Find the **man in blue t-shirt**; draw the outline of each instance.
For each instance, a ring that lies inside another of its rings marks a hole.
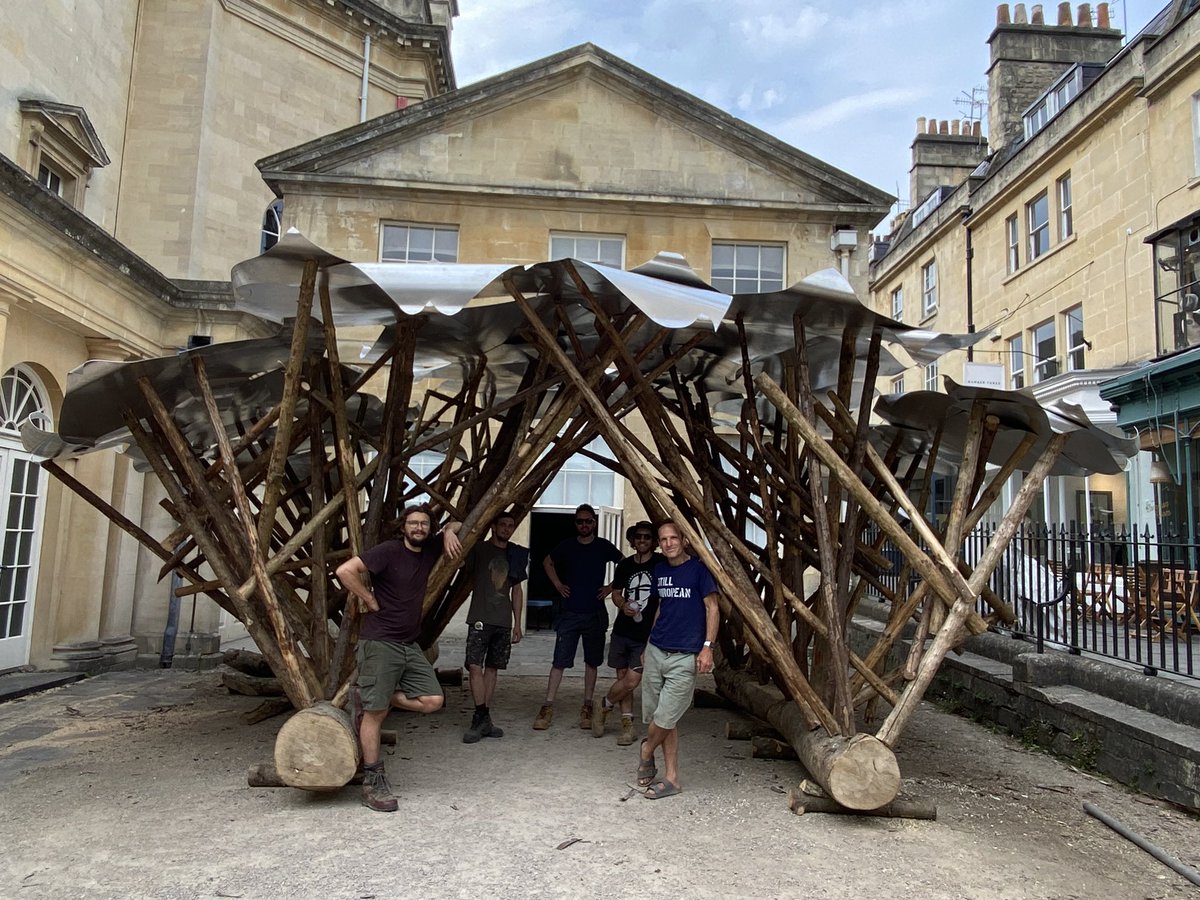
[[[584,503],[575,510],[576,537],[562,541],[544,560],[543,565],[550,582],[562,597],[561,612],[556,628],[556,641],[545,701],[531,727],[536,730],[547,730],[553,718],[553,704],[565,669],[573,667],[579,643],[583,639],[585,664],[584,699],[580,714],[580,728],[590,730],[592,726],[592,700],[599,667],[602,661],[608,622],[605,600],[609,592],[606,576],[606,565],[621,560],[621,552],[608,540],[596,536],[597,516],[593,507]]]
[[[711,672],[714,664],[712,647],[719,624],[718,592],[712,574],[702,562],[688,555],[686,542],[679,527],[668,520],[658,527],[659,546],[665,560],[655,567],[653,590],[660,603],[645,652],[642,691],[643,721],[648,725],[647,737],[641,742],[637,775],[639,784],[646,787],[645,799],[657,799],[681,793],[677,769],[678,755],[677,722],[691,705],[697,675]],[[664,775],[658,779],[654,753],[660,745],[663,749]]]

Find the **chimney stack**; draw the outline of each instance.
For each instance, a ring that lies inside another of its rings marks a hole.
[[[1121,48],[1122,34],[1112,27],[1107,3],[1096,4],[1097,22],[1093,25],[1092,4],[1080,3],[1073,17],[1072,2],[1059,2],[1056,27],[1046,24],[1041,4],[1034,4],[1032,22],[1026,20],[1025,4],[1017,3],[1010,23],[1006,3],[997,8],[997,25],[989,39],[991,61],[988,72],[988,133],[992,149],[996,151],[1024,136],[1022,115],[1054,81],[1076,63],[1107,64]]]
[[[981,135],[980,122],[973,121],[937,119],[918,117],[917,122],[917,133],[912,145],[912,164],[910,170],[910,202],[916,207],[937,188],[943,186],[956,186],[962,183],[987,155],[987,144]]]

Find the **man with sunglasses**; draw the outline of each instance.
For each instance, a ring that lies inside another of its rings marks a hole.
[[[656,537],[653,525],[646,520],[629,527],[625,537],[635,552],[617,564],[610,595],[619,612],[613,625],[607,664],[616,670],[616,680],[602,700],[601,709],[593,713],[592,736],[603,737],[609,713],[619,704],[621,711],[621,727],[617,741],[618,745],[626,746],[632,744],[635,737],[632,712],[632,697],[641,682],[641,658],[658,610],[658,597],[654,595],[652,572],[663,557],[655,551]]]
[[[584,699],[579,718],[580,729],[592,728],[592,698],[603,654],[608,621],[605,599],[610,593],[605,579],[607,563],[621,560],[621,553],[610,541],[596,536],[597,516],[593,507],[582,503],[575,511],[576,536],[563,541],[546,556],[543,567],[552,585],[562,598],[561,612],[556,629],[556,641],[545,701],[533,723],[533,730],[545,730],[550,726],[554,711],[553,706],[565,669],[573,667],[580,640],[583,641],[585,666]]]

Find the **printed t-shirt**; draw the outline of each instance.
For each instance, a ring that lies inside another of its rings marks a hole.
[[[525,579],[523,567],[514,573],[515,556],[511,552],[513,545],[504,548],[496,547],[490,540],[476,545],[468,554],[467,565],[472,571],[472,597],[467,619],[469,623],[481,622],[488,625],[511,627],[513,615],[511,596],[511,586]]]
[[[718,592],[715,582],[706,566],[693,556],[675,567],[664,560],[657,565],[654,571],[654,590],[661,604],[657,620],[648,640],[662,651],[673,652],[697,653],[702,649],[706,628],[706,612],[703,600],[707,595]]]
[[[653,570],[663,559],[662,555],[654,552],[646,562],[638,563],[632,555],[617,564],[613,581],[614,588],[625,597],[627,603],[646,603],[642,611],[642,622],[635,622],[633,618],[618,610],[612,631],[613,635],[644,643],[648,640],[659,604],[658,598],[653,591]]]
[[[415,641],[419,635],[421,611],[430,572],[443,550],[441,535],[431,535],[422,548],[415,552],[408,549],[402,540],[390,540],[382,542],[360,555],[371,575],[371,584],[380,608],[378,612],[369,612],[364,616],[359,635],[360,639],[406,642]]]
[[[562,599],[561,610],[565,613],[590,613],[604,610],[605,600],[598,599],[598,592],[605,583],[606,565],[610,562],[618,562],[621,558],[620,551],[608,540],[598,537],[584,545],[573,537],[561,542],[550,554],[560,581],[570,588],[570,596]]]

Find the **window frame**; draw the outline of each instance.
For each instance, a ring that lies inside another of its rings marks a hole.
[[[935,257],[921,267],[922,285],[922,313],[923,319],[936,314],[938,310],[938,282],[937,261]]]
[[[379,234],[379,261],[387,263],[410,264],[446,264],[459,262],[459,226],[453,225],[385,220],[381,222]],[[388,229],[400,229],[408,229],[408,239],[405,245],[405,256],[409,256],[411,245],[411,237],[414,229],[431,231],[430,259],[392,258],[385,257]],[[454,237],[454,259],[437,259],[437,238],[439,233],[452,233]]]
[[[893,378],[890,384],[890,396],[902,396],[905,392],[905,374],[901,374],[894,378]]]
[[[899,323],[903,321],[904,304],[903,287],[902,285],[893,289],[890,294],[891,300],[891,318]]]
[[[1059,374],[1059,368],[1057,346],[1056,319],[1052,318],[1033,326],[1030,330],[1031,344],[1034,349],[1033,383],[1037,384],[1049,380]],[[1048,333],[1051,352],[1049,355],[1043,355],[1041,345]]]
[[[939,368],[939,361],[935,360],[924,366],[924,390],[938,392]]]
[[[621,269],[625,269],[626,253],[626,239],[625,235],[596,233],[559,231],[552,230],[549,235],[549,259],[573,258],[591,264],[599,264]],[[591,259],[578,253],[578,244],[580,240],[594,240],[598,242],[597,250],[599,251],[601,242],[618,242],[620,246],[619,260],[614,263],[599,259]],[[563,253],[554,249],[555,241],[571,241],[575,246],[574,252]]]
[[[1081,371],[1086,369],[1086,358],[1084,354],[1088,344],[1084,329],[1082,303],[1064,311],[1063,316],[1066,349],[1065,354],[1066,367],[1067,371]],[[1078,321],[1078,343],[1075,343],[1072,328],[1072,321]]]
[[[1026,384],[1025,352],[1023,348],[1024,335],[1019,333],[1009,339],[1007,349],[1009,368],[1009,381],[1010,389],[1017,390],[1024,388]]]
[[[1030,263],[1043,256],[1051,249],[1050,236],[1050,208],[1048,191],[1044,190],[1025,204],[1026,236],[1026,248],[1027,258]],[[1040,203],[1044,205],[1044,218],[1036,222],[1034,217]]]
[[[1069,171],[1056,180],[1056,194],[1058,206],[1058,238],[1060,242],[1074,235],[1071,172]]]
[[[788,244],[784,242],[721,240],[713,239],[710,248],[710,280],[713,287],[726,294],[756,293],[767,293],[782,290],[787,286]],[[757,252],[757,262],[756,275],[753,279],[739,276],[738,248],[755,248]],[[777,249],[781,251],[780,268],[778,282],[774,279],[764,279],[763,274],[762,253],[763,249]],[[733,252],[731,275],[717,275],[717,248],[731,248]],[[754,283],[750,289],[745,289],[748,282]]]
[[[1018,213],[1014,213],[1007,218],[1005,223],[1007,243],[1007,273],[1012,274],[1019,270],[1020,264],[1020,249],[1021,239]]]

